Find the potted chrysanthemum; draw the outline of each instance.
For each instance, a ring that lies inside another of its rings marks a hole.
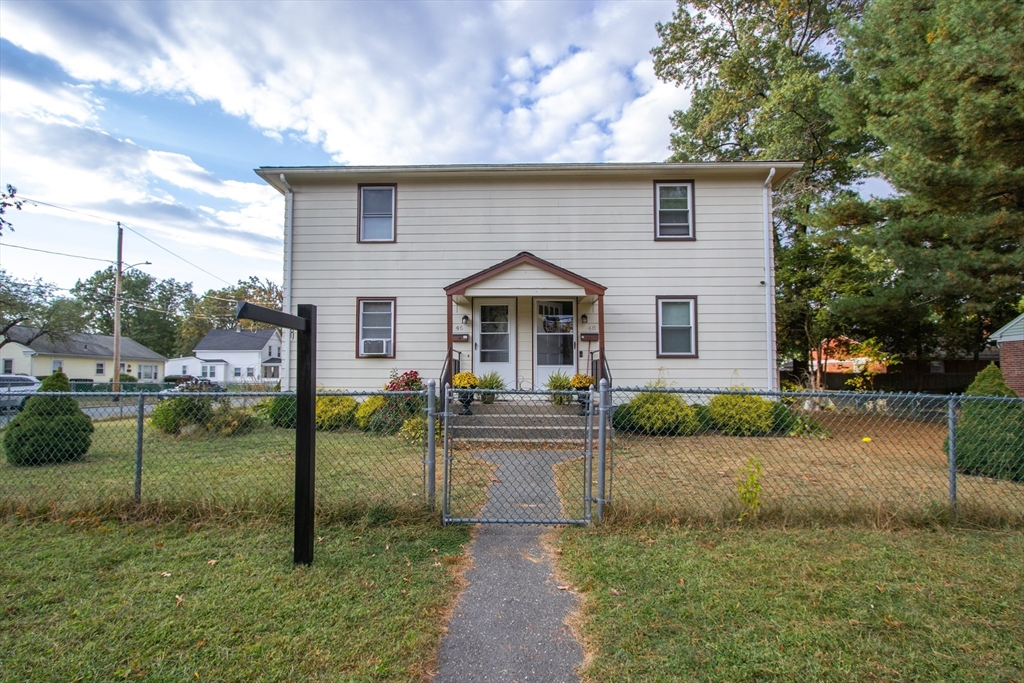
[[[596,383],[595,378],[588,374],[575,373],[570,380],[570,385],[575,392],[577,401],[580,403],[581,407],[580,415],[586,415],[590,398],[590,387]]]
[[[478,388],[479,383],[478,378],[471,372],[459,372],[453,376],[452,381],[453,386],[458,392],[459,396],[459,400],[463,405],[463,410],[459,413],[462,415],[473,415],[469,407],[473,400],[474,396],[474,389]]]

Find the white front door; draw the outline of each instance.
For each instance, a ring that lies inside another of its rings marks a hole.
[[[516,388],[515,352],[515,299],[489,299],[476,302],[474,314],[474,373],[478,377],[493,371],[498,372],[504,380],[506,388],[512,389]]]
[[[575,300],[535,300],[535,351],[534,386],[538,389],[543,388],[550,375],[560,372],[571,377],[576,371],[576,345]]]

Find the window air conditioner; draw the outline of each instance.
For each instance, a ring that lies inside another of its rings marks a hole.
[[[387,356],[391,354],[391,339],[362,339],[362,350],[361,355],[366,356]]]

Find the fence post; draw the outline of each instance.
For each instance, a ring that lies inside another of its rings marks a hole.
[[[427,469],[426,478],[426,497],[431,510],[435,510],[436,482],[436,383],[435,379],[429,379],[427,385],[427,442],[426,465]]]
[[[444,442],[443,453],[442,506],[442,524],[446,523],[450,515],[450,492],[451,484],[450,480],[451,458],[451,432],[449,420],[451,415],[450,396],[451,385],[447,381],[443,387],[442,402],[444,417],[444,425],[443,436]]]
[[[609,407],[609,388],[607,378],[601,378],[599,386],[599,405],[598,452],[597,515],[598,521],[603,521],[603,509],[605,501],[605,477],[607,441],[607,428]]]
[[[954,520],[957,514],[957,477],[956,448],[956,407],[957,399],[955,395],[951,395],[948,404],[948,457],[949,479],[949,500],[951,512]]]
[[[145,393],[140,390],[138,398],[137,431],[136,436],[136,445],[134,495],[135,503],[141,504],[142,488],[143,448],[143,435],[145,408]]]

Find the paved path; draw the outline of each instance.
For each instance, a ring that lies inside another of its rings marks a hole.
[[[532,525],[485,524],[478,527],[476,537],[469,549],[473,564],[466,574],[468,585],[459,600],[439,652],[439,668],[434,683],[554,683],[579,681],[574,669],[582,663],[582,648],[564,622],[576,607],[577,597],[570,590],[561,590],[553,574],[553,560],[543,551],[542,536],[551,528]],[[488,501],[481,513],[483,517],[508,517],[514,508],[534,518],[561,516],[551,466],[555,462],[570,458],[573,454],[523,451],[498,459],[500,463],[488,492]]]

